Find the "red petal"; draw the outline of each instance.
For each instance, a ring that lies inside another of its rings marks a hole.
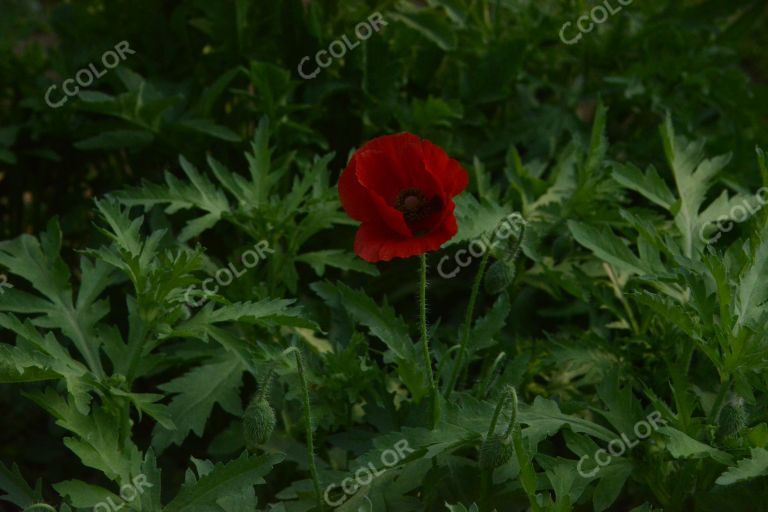
[[[457,232],[456,218],[453,214],[454,205],[451,201],[446,207],[450,211],[442,223],[429,233],[421,237],[404,237],[393,231],[384,223],[363,223],[356,234],[354,249],[356,254],[363,259],[370,262],[388,261],[394,258],[405,258],[440,249],[441,245],[452,238]]]
[[[425,165],[428,171],[433,174],[443,187],[443,189],[448,198],[454,197],[460,193],[468,186],[469,180],[468,172],[455,160],[450,158],[444,150],[427,140],[423,140],[422,145],[424,156]]]
[[[428,197],[438,194],[442,197],[443,188],[439,184],[434,175],[425,168],[423,151],[420,144],[405,143],[390,151],[363,149],[358,154],[358,181],[370,191],[382,197],[387,204],[393,205],[397,196],[404,190],[408,188],[415,188],[420,190]]]
[[[357,155],[354,155],[341,175],[338,184],[340,200],[344,209],[348,215],[354,219],[361,221],[373,220],[378,217],[377,211],[371,201],[369,191],[359,183],[357,176]]]

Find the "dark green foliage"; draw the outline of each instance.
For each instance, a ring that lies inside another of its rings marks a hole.
[[[768,53],[768,6],[757,0],[660,0],[629,3],[570,46],[558,37],[566,22],[575,35],[579,16],[609,2],[506,0],[340,1],[80,0],[76,2],[0,0],[0,408],[0,510],[72,512],[113,509],[155,512],[443,511],[753,511],[768,503],[768,215],[759,193],[768,183]],[[419,330],[417,258],[371,265],[353,254],[356,223],[341,210],[335,184],[352,151],[374,136],[409,130],[444,147],[470,174],[469,188],[456,199],[457,235],[428,258],[427,324],[441,416],[433,429]],[[122,40],[136,52],[57,109],[46,104],[45,92],[86,68]],[[355,42],[355,26],[380,12],[386,25],[306,81],[297,65],[345,36]]]

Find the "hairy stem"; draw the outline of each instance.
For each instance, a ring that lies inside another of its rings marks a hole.
[[[497,422],[507,398],[507,394],[503,392],[498,400],[491,420],[486,438],[489,438],[495,433]]]
[[[440,411],[439,397],[432,366],[427,329],[426,316],[426,277],[427,273],[426,254],[420,255],[420,277],[419,300],[419,309],[421,340],[425,369],[426,368],[430,388],[432,407],[432,428],[435,429],[439,421]]]
[[[266,399],[268,394],[272,379],[274,375],[274,368],[275,367],[271,366],[268,371],[266,376],[262,382],[256,399],[262,400],[260,399]]]
[[[319,510],[323,510],[323,503],[314,452],[314,445],[312,429],[312,421],[308,387],[305,375],[302,357],[300,352],[297,349],[295,353],[297,367],[303,394],[303,401],[305,416],[306,439],[308,456],[308,464],[312,478]]]
[[[463,333],[460,342],[460,347],[445,392],[447,400],[453,391],[460,372],[463,365],[466,352],[466,346],[469,339],[476,301],[484,274],[490,255],[490,251],[486,250],[481,261],[478,271],[473,284],[469,301],[465,317]]]

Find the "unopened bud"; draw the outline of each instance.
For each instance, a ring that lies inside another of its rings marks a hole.
[[[243,421],[243,428],[246,447],[250,450],[252,450],[268,441],[276,425],[276,419],[274,411],[268,401],[264,398],[256,397],[247,408],[244,414]]]

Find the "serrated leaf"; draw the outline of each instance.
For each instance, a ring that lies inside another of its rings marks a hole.
[[[738,324],[743,325],[751,323],[758,323],[766,309],[766,301],[768,301],[768,289],[765,285],[765,277],[768,273],[768,228],[762,232],[763,239],[757,244],[748,267],[740,277],[736,296],[737,300]]]
[[[408,333],[408,326],[395,312],[389,305],[379,306],[363,292],[356,291],[339,282],[336,286],[343,303],[351,317],[369,329],[371,333],[382,341],[389,349],[385,355],[385,361],[393,361],[397,364],[400,377],[409,389],[415,398],[419,399],[426,393],[426,389],[423,369],[419,363],[416,348]]]
[[[362,260],[356,256],[345,251],[337,249],[331,249],[306,253],[296,257],[296,261],[300,261],[309,264],[318,276],[323,277],[325,266],[329,266],[345,270],[353,270],[374,276],[378,276],[379,272],[375,265]]]
[[[663,208],[670,210],[675,200],[675,198],[672,192],[653,166],[650,166],[644,174],[640,169],[630,165],[617,164],[613,173],[613,178],[623,186],[636,191]]]
[[[738,461],[736,466],[730,467],[717,478],[716,484],[721,485],[730,485],[747,480],[763,476],[768,475],[768,450],[761,448],[752,448],[749,458],[742,459]]]
[[[668,115],[661,129],[662,141],[669,166],[672,170],[679,196],[680,205],[675,217],[675,222],[683,238],[683,253],[690,258],[694,254],[694,249],[703,245],[699,235],[700,230],[704,224],[700,212],[713,179],[730,162],[730,155],[723,155],[710,159],[704,157],[704,145],[702,141],[692,142],[676,136],[670,115]],[[713,219],[728,208],[727,197],[722,196],[708,208],[707,219]]]
[[[39,484],[35,490],[29,486],[19,470],[18,465],[12,464],[9,468],[0,461],[0,488],[5,494],[0,495],[0,500],[15,504],[22,509],[29,507],[35,503],[42,501],[42,497]]]
[[[99,503],[103,501],[110,500],[115,504],[119,504],[125,501],[112,492],[102,487],[78,480],[67,480],[53,485],[53,488],[63,497],[67,498],[73,506],[80,508],[89,508],[94,507]]]
[[[171,444],[181,444],[192,430],[199,438],[203,435],[206,423],[216,403],[226,411],[239,417],[242,413],[239,391],[242,382],[241,378],[244,368],[240,360],[228,355],[228,357],[195,368],[178,378],[159,386],[165,393],[176,394],[167,408],[168,414],[177,430],[167,430],[157,425],[153,433],[153,445],[157,451],[161,451]]]
[[[506,324],[511,308],[508,295],[500,295],[486,315],[477,320],[471,330],[469,347],[470,353],[486,348],[492,345],[494,340],[494,336],[502,330]]]
[[[684,433],[671,427],[665,426],[658,429],[658,432],[668,437],[665,447],[674,458],[692,458],[696,459],[708,457],[726,465],[732,464],[733,460],[731,455],[718,449],[696,440]]]
[[[283,460],[283,455],[266,455],[257,457],[244,454],[239,458],[225,464],[217,464],[206,474],[190,485],[186,485],[172,501],[164,508],[162,512],[192,512],[203,506],[215,503],[221,498],[228,496],[244,487],[258,485],[265,483],[263,477],[269,473],[275,465]]]
[[[647,273],[644,263],[638,258],[620,238],[616,236],[607,228],[603,231],[587,224],[571,220],[567,224],[574,237],[580,244],[594,252],[597,257],[626,272],[642,275]]]
[[[72,403],[49,388],[43,392],[37,391],[26,395],[58,420],[57,424],[78,436],[64,438],[64,444],[81,459],[83,464],[101,471],[110,479],[126,481],[130,478],[132,461],[140,459],[138,450],[130,439],[125,439],[119,430],[117,418],[101,407],[92,407],[88,414],[81,413]]]

